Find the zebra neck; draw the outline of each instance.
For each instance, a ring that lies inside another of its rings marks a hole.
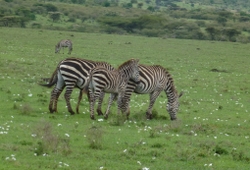
[[[129,78],[130,79],[132,75],[132,71],[129,69],[130,70],[125,69],[121,69],[120,68],[119,73],[120,78],[127,82],[128,80],[129,82]]]
[[[175,88],[171,82],[169,85],[168,83],[167,89],[166,87],[165,92],[167,96],[169,102],[174,102],[174,101],[178,96]]]

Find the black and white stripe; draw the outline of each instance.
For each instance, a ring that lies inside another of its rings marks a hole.
[[[110,107],[116,95],[118,96],[117,102],[118,106],[118,113],[119,115],[121,109],[122,103],[122,99],[124,95],[129,79],[134,80],[132,81],[138,82],[140,77],[139,75],[139,71],[138,64],[139,60],[131,59],[119,66],[119,68],[112,71],[105,69],[107,68],[99,67],[95,67],[95,68],[91,70],[89,78],[89,83],[90,105],[90,116],[93,120],[94,118],[94,106],[96,99],[100,97],[99,96],[105,92],[107,93],[111,93],[109,100],[109,105],[107,109],[105,114],[105,118],[108,118],[108,114],[110,109]]]
[[[94,68],[99,66],[104,68],[108,70],[114,70],[114,68],[109,64],[105,62],[97,62],[89,60],[77,58],[68,58],[64,60],[63,60],[59,63],[50,80],[48,84],[41,84],[42,86],[51,87],[56,84],[56,85],[51,93],[50,103],[49,106],[50,113],[57,112],[57,105],[58,99],[61,93],[66,86],[66,91],[64,96],[66,100],[68,110],[73,116],[74,112],[71,106],[70,101],[70,97],[74,87],[76,87],[80,89],[80,93],[76,110],[78,114],[79,112],[79,104],[81,100],[82,96],[82,89],[86,88],[87,84],[87,79],[89,75],[89,71]],[[102,94],[99,99],[99,105],[101,108],[101,103],[103,99],[104,95],[105,94]],[[101,110],[99,107],[97,108]],[[100,113],[102,112],[98,112],[98,114]]]
[[[179,100],[178,102],[179,97],[181,97],[183,93],[178,94],[178,93],[174,85],[174,83],[173,79],[170,74],[166,69],[159,65],[146,66],[144,65],[139,65],[140,75],[140,82],[136,83],[131,80],[128,83],[123,101],[123,108],[129,109],[130,95],[134,92],[138,94],[150,94],[150,101],[148,109],[146,113],[148,119],[152,119],[152,109],[155,102],[157,98],[164,89],[168,99],[167,107],[167,111],[170,113],[171,120],[173,120],[177,119],[177,114],[179,106]]]
[[[55,53],[59,53],[62,47],[63,49],[63,54],[64,52],[64,48],[67,48],[67,46],[69,50],[68,54],[72,54],[71,53],[73,49],[73,45],[71,40],[67,39],[68,40],[62,40],[59,42],[58,43],[55,47]]]

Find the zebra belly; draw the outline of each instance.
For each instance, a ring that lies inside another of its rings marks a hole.
[[[119,90],[117,89],[112,89],[106,88],[105,87],[104,92],[109,93],[119,93]]]

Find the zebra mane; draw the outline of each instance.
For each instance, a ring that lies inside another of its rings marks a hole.
[[[139,60],[140,59],[133,59],[133,58],[125,62],[118,67],[118,71],[119,70],[130,65],[135,62],[137,62],[138,64]]]

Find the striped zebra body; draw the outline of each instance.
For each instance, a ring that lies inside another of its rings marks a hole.
[[[58,43],[55,47],[55,53],[59,53],[62,47],[63,49],[63,54],[64,52],[64,48],[67,48],[67,46],[69,50],[68,54],[72,54],[71,53],[73,49],[73,45],[71,40],[67,39],[68,40],[62,40],[59,42]]]
[[[89,60],[76,58],[68,58],[66,59],[61,61],[58,65],[51,78],[50,77],[50,82],[47,84],[41,84],[42,86],[51,87],[56,84],[56,85],[51,93],[50,103],[49,106],[50,113],[57,112],[57,105],[58,99],[61,93],[66,86],[66,91],[64,97],[65,97],[68,110],[73,116],[74,112],[72,109],[70,102],[70,97],[74,87],[80,88],[80,92],[76,110],[78,114],[79,112],[79,104],[82,98],[82,89],[85,89],[87,85],[87,80],[89,75],[89,71],[94,68],[99,66],[102,67],[106,68],[108,70],[114,70],[114,68],[109,64],[105,62],[97,62]],[[101,110],[101,105],[104,95],[105,94],[101,94],[99,100],[99,105],[98,109]],[[100,113],[102,112],[97,110],[98,114],[102,114]]]
[[[164,68],[162,66],[156,65],[151,66],[139,65],[140,75],[140,82],[136,83],[131,80],[128,83],[123,101],[123,108],[129,110],[130,95],[131,96],[133,92],[134,92],[138,94],[150,94],[150,101],[148,109],[146,113],[148,119],[152,119],[152,109],[155,102],[157,98],[163,90],[166,94],[168,99],[167,107],[167,111],[170,113],[171,120],[173,120],[178,119],[176,115],[178,111],[179,106],[179,102],[178,99],[182,96],[182,92],[179,96],[174,84],[174,83],[173,79],[168,71]]]
[[[96,67],[90,72],[89,81],[89,86],[90,102],[90,116],[93,120],[94,118],[94,106],[96,99],[100,97],[99,96],[105,92],[107,93],[111,93],[109,100],[108,108],[107,109],[104,118],[108,118],[110,107],[117,94],[118,98],[117,100],[118,106],[118,113],[119,115],[121,109],[122,103],[122,98],[124,95],[127,84],[129,80],[130,79],[131,79],[136,82],[140,81],[139,80],[139,73],[138,64],[139,60],[131,59],[121,65],[118,69],[112,71],[105,69],[107,68],[100,67]]]

